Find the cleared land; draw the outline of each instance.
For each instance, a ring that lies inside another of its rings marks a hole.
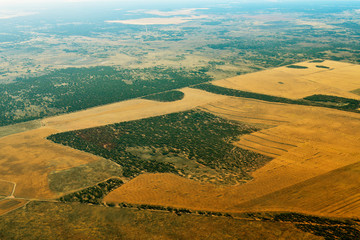
[[[325,61],[320,64],[330,68],[320,68],[316,67],[320,63],[312,62],[304,62],[296,64],[296,66],[303,66],[308,68],[297,68],[281,67],[244,75],[242,75],[222,80],[214,81],[212,83],[219,86],[229,88],[283,97],[294,99],[297,99],[316,94],[323,94],[349,98],[360,99],[360,96],[349,92],[350,91],[360,88],[358,77],[360,73],[360,66],[352,64],[332,61]]]

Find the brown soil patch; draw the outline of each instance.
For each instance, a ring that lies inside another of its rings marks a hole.
[[[48,181],[48,174],[53,171],[66,169],[91,162],[100,159],[98,157],[51,142],[45,139],[46,136],[58,132],[54,130],[45,128],[30,131],[23,133],[8,136],[0,139],[0,167],[1,179],[14,182],[17,184],[15,192],[15,196],[19,197],[34,198],[55,198],[59,196],[49,190]]]
[[[304,62],[296,64],[296,65],[309,67],[305,69],[301,69],[282,67],[234,77],[222,80],[214,81],[212,83],[219,86],[229,88],[253,92],[296,99],[316,94],[323,94],[358,99],[360,99],[360,96],[349,92],[348,91],[360,88],[358,77],[360,73],[360,65],[357,65],[332,61],[325,61],[322,63],[316,63]],[[328,69],[315,67],[321,65],[329,67]]]

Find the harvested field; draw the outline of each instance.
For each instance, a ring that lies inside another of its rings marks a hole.
[[[5,199],[0,201],[0,216],[4,214],[14,210],[24,205],[29,202],[27,200],[19,199]]]
[[[98,157],[53,143],[45,139],[46,136],[56,132],[55,130],[44,128],[39,129],[4,137],[0,139],[0,167],[1,179],[14,182],[17,184],[15,192],[15,197],[36,198],[55,198],[59,196],[49,189],[48,176],[51,172],[67,169],[98,160]]]
[[[143,174],[130,181],[112,192],[104,198],[104,202],[108,202],[119,203],[124,202],[128,203],[143,204],[170,206],[181,208],[208,210],[224,210],[226,199],[225,194],[230,187],[223,187],[205,183],[201,183],[193,180],[186,179],[177,175],[168,173],[164,174],[156,173],[158,174]]]
[[[223,100],[227,98],[226,96],[222,96],[191,88],[185,88],[180,90],[185,93],[185,97],[181,100],[174,102],[160,102],[141,99],[137,99],[125,101],[93,108],[77,112],[44,119],[42,123],[46,126],[62,131],[67,131],[95,127],[115,123],[145,118],[176,112],[188,110],[211,102]]]
[[[329,71],[319,72],[315,73],[304,76],[300,78],[308,81],[312,81],[323,85],[327,85],[333,87],[346,91],[351,91],[360,88],[359,75],[360,77],[360,65],[356,65],[330,61],[325,61],[323,65],[330,67]]]
[[[247,211],[292,211],[300,211],[314,214],[341,217],[351,217],[358,218],[360,215],[360,163],[356,163],[351,165],[340,168],[292,186],[250,201],[240,205],[240,207]]]
[[[222,80],[214,81],[212,83],[219,86],[229,88],[283,97],[294,99],[297,99],[316,94],[332,95],[349,98],[360,99],[360,96],[349,92],[350,91],[360,88],[360,84],[358,81],[358,77],[360,73],[360,65],[331,61],[325,61],[321,64],[330,68],[317,68],[318,63],[303,62],[296,65],[309,67],[305,69],[282,67],[234,77]]]

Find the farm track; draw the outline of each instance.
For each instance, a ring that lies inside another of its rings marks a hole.
[[[16,183],[14,182],[0,179],[0,182],[4,182],[8,183],[13,184],[13,187],[10,195],[5,197],[8,198],[14,198],[14,195],[16,187]]]

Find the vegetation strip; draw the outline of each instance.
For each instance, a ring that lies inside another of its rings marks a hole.
[[[152,100],[162,102],[171,102],[181,100],[184,98],[184,93],[180,91],[175,90],[173,91],[168,91],[160,93],[149,95],[142,98],[145,99]]]
[[[358,100],[340,97],[335,96],[325,95],[318,94],[306,97],[302,99],[297,99],[295,100],[286,98],[257,93],[227,88],[222,87],[218,86],[208,83],[202,83],[204,84],[195,85],[191,87],[194,88],[217,94],[225,95],[230,96],[247,98],[251,99],[255,99],[270,102],[276,102],[281,103],[302,105],[309,106],[332,108],[340,110],[353,112],[360,113],[359,109],[360,107],[360,101]]]
[[[110,192],[115,189],[119,187],[123,184],[122,180],[115,178],[113,178],[98,184],[92,187],[87,188],[64,196],[59,199],[62,202],[78,202],[83,203],[100,204],[102,201],[103,197],[104,197]]]

